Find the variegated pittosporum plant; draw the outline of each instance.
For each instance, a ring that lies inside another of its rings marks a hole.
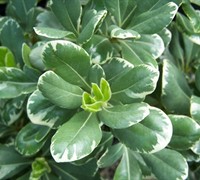
[[[1,2],[6,8],[6,15],[0,17],[0,159],[0,179],[35,180],[74,180],[91,179],[138,180],[147,179],[170,180],[181,179],[196,180],[200,175],[200,68],[200,15],[198,8],[200,4],[199,0],[69,0],[52,0],[46,1],[28,0],[10,0]],[[46,3],[44,7],[40,5]]]

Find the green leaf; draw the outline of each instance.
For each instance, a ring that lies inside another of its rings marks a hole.
[[[162,81],[162,92],[161,99],[162,97],[162,102],[165,107],[169,112],[181,114],[189,114],[190,102],[191,91],[185,78],[185,76],[173,63],[168,60],[164,60],[163,66]],[[173,87],[173,92],[171,88],[171,87]]]
[[[81,101],[83,92],[82,89],[77,86],[71,84],[67,82],[57,75],[52,71],[47,71],[41,76],[40,77],[38,81],[38,87],[39,89],[46,98],[51,102],[56,105],[63,108],[73,109],[78,107],[81,105]]]
[[[103,78],[101,78],[100,84],[100,88],[103,95],[103,101],[106,102],[110,100],[112,94],[109,83]]]
[[[43,49],[43,58],[44,62],[47,67],[47,68],[51,69],[63,79],[72,84],[77,85],[83,87],[87,89],[90,89],[90,87],[85,80],[85,79],[88,74],[90,66],[90,58],[88,54],[84,49],[77,45],[68,41],[60,40],[54,40],[56,41],[51,41],[46,44]]]
[[[22,128],[19,132],[16,137],[15,145],[17,150],[21,154],[25,156],[30,156],[35,154],[40,151],[40,150],[44,145],[47,139],[47,137],[50,131],[50,128],[45,126],[37,125],[30,123],[27,124],[27,125]]]
[[[73,165],[75,164],[67,163],[59,163],[51,162],[49,163],[51,167],[53,172],[57,174],[61,179],[66,180],[79,180],[83,179],[92,180],[96,179],[98,180],[101,178],[96,178],[94,177],[96,173],[97,169],[97,167],[96,160],[92,160],[80,166]]]
[[[142,121],[145,117],[149,115],[149,109],[147,104],[145,103],[135,103],[131,104],[123,105],[118,105],[113,107],[103,108],[103,110],[99,112],[98,111],[98,116],[101,121],[108,126],[115,129],[119,129],[126,128],[138,123],[138,122]]]
[[[90,83],[93,83],[100,84],[100,81],[102,77],[105,78],[105,74],[103,69],[100,65],[96,64],[94,65],[90,68],[88,78]]]
[[[98,64],[102,62],[107,60],[108,59],[112,56],[114,50],[113,45],[108,38],[107,38],[103,36],[98,35],[94,35],[88,43],[84,44],[83,43],[83,48],[87,51],[91,58],[91,60],[94,64]]]
[[[191,100],[190,113],[193,119],[195,119],[198,124],[200,124],[200,97],[196,96],[193,95],[191,98]]]
[[[40,36],[49,38],[54,39],[58,39],[68,37],[66,38],[74,39],[75,37],[75,35],[71,32],[57,29],[46,27],[34,27],[34,30],[36,34]]]
[[[174,179],[186,179],[188,176],[188,165],[186,161],[181,154],[180,154],[176,151],[168,149],[165,149],[153,154],[142,154],[142,156],[147,164],[147,165],[151,167],[152,171],[153,174],[159,179],[165,180]]]
[[[136,31],[141,34],[152,34],[157,33],[169,25],[173,19],[176,14],[178,7],[175,3],[171,2],[167,3],[156,8],[153,8],[143,13],[133,17],[132,21],[129,25],[129,27],[135,31]]]
[[[116,144],[108,148],[105,152],[100,158],[97,162],[99,168],[103,168],[111,166],[121,157],[123,153],[124,147],[121,143],[117,143],[119,144]]]
[[[105,5],[109,12],[111,13],[112,19],[114,22],[114,24],[118,25],[120,27],[126,26],[129,23],[133,16],[134,10],[135,12],[136,5],[135,1],[127,0],[122,1],[118,0],[104,0]]]
[[[198,90],[200,91],[200,67],[198,67],[197,71],[196,69],[195,78],[195,84]]]
[[[29,79],[24,72],[17,68],[13,68],[9,67],[5,68],[4,67],[0,67],[0,88],[1,92],[0,94],[0,98],[12,98],[17,97],[23,94],[28,94],[34,91],[36,87],[36,82],[31,82],[33,81]]]
[[[144,120],[128,128],[124,129],[117,129],[113,130],[115,137],[117,137],[121,143],[122,143],[127,147],[134,151],[140,152],[143,153],[153,153],[159,151],[167,146],[172,136],[172,125],[170,120],[166,114],[164,112],[157,108],[149,107],[150,113]]]
[[[97,28],[102,22],[104,19],[107,13],[106,9],[101,11],[97,12],[87,24],[83,29],[81,33],[79,35],[78,40],[77,38],[78,43],[83,44],[89,41]]]
[[[124,39],[139,39],[141,37],[139,33],[130,29],[125,30],[115,25],[113,25],[109,28],[110,30],[110,36],[111,38]]]
[[[54,105],[48,99],[44,97],[40,91],[37,90],[33,93],[32,93],[28,100],[27,105],[27,114],[32,123],[36,124],[41,125],[47,126],[51,128],[56,128],[65,122],[66,122],[66,120],[70,118],[74,112],[70,110],[64,109]]]
[[[141,99],[145,98],[145,96],[151,93],[155,90],[159,75],[159,71],[156,69],[150,66],[144,65],[139,65],[115,79],[111,82],[110,81],[112,94],[112,99],[118,100],[122,102],[125,102],[137,99]]]
[[[120,41],[120,44],[122,48],[122,57],[134,65],[146,64],[154,67],[157,68],[157,62],[154,60],[156,59],[161,56],[161,55],[164,51],[164,45],[163,41],[159,35],[155,34],[151,35],[142,35],[141,38],[133,41],[134,40],[128,40]]]
[[[1,153],[0,160],[0,179],[8,179],[13,176],[17,174],[22,171],[29,166],[30,166],[31,162],[30,160],[22,156],[15,151],[13,147],[8,147],[0,144],[0,155]]]
[[[133,154],[133,152],[127,148],[124,148],[124,153],[119,165],[118,166],[117,168],[114,176],[114,180],[132,180],[134,177],[134,180],[141,180],[142,178],[142,173],[139,165]]]
[[[192,119],[186,116],[180,115],[169,115],[169,117],[171,120],[173,127],[173,133],[172,138],[169,144],[169,146],[173,148],[173,149],[184,150],[190,149],[200,138],[200,126]]]
[[[13,53],[17,62],[17,64],[23,65],[22,57],[22,53],[21,48],[22,50],[22,44],[25,42],[23,32],[19,25],[15,20],[11,19],[7,21],[6,21],[3,26],[1,32],[0,37],[2,45],[5,46],[10,49]]]
[[[77,34],[78,28],[80,20],[81,12],[81,5],[79,0],[73,0],[75,1],[67,0],[51,0],[50,2],[50,6],[52,11],[55,15],[59,21],[65,28],[67,30],[73,32],[76,36]]]
[[[26,99],[26,95],[22,95],[16,98],[9,99],[2,107],[1,114],[2,119],[2,123],[8,126],[10,126],[16,122],[16,121],[20,119],[20,117],[22,114],[24,109],[23,108],[23,104],[24,104]]]
[[[101,139],[102,135],[99,124],[95,115],[91,113],[85,112],[84,111],[78,113],[74,116],[66,123],[61,126],[57,131],[55,135],[53,136],[51,146],[51,153],[56,162],[68,162],[75,161],[87,156],[88,155],[94,150],[99,143]]]
[[[103,64],[103,68],[106,76],[107,81],[110,82],[111,82],[127,73],[129,70],[133,69],[134,66],[130,63],[124,59],[116,57],[114,57],[110,59],[106,62],[108,63]]]

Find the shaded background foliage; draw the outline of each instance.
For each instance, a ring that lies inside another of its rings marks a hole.
[[[113,179],[117,180],[126,179],[158,179],[162,180],[177,179],[197,180],[200,175],[200,76],[200,31],[199,10],[200,2],[196,0],[151,0],[147,1],[131,0],[67,0],[35,1],[8,0],[1,1],[0,36],[0,179],[34,180],[45,179]]]

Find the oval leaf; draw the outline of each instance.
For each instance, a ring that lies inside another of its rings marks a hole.
[[[169,112],[183,114],[189,114],[190,103],[190,99],[191,91],[185,78],[185,76],[173,63],[168,60],[164,60],[162,78],[162,92],[161,99],[162,97],[162,102],[165,107]],[[173,92],[172,90],[171,86],[172,88],[173,86]]]
[[[120,141],[120,142],[124,144],[131,149],[142,153],[153,153],[159,151],[167,146],[172,136],[172,125],[170,120],[166,114],[159,109],[151,107],[150,108],[150,114],[142,121],[128,128],[124,129],[113,130],[113,131],[115,135]]]
[[[156,69],[146,65],[141,65],[135,67],[126,73],[121,76],[120,76],[112,82],[110,82],[111,86],[112,96],[113,99],[119,100],[122,102],[126,103],[126,99],[130,100],[133,99],[141,99],[145,98],[145,96],[151,93],[155,90],[159,75],[159,71]]]
[[[46,98],[45,98],[39,90],[37,90],[33,93],[32,93],[28,100],[27,105],[27,114],[29,118],[34,124],[43,125],[53,128],[56,128],[62,124],[73,115],[73,111],[61,108],[53,104]]]
[[[105,17],[107,13],[107,11],[106,10],[102,10],[97,13],[96,14],[88,23],[84,28],[77,39],[80,44],[83,44],[89,41],[94,33],[97,27],[101,22],[102,24],[102,22]]]
[[[81,105],[83,90],[77,86],[71,84],[67,82],[57,75],[52,71],[47,71],[41,76],[40,77],[38,81],[38,87],[39,89],[46,98],[54,104],[60,107],[64,108],[73,109],[78,107]]]
[[[110,127],[116,129],[126,128],[131,126],[141,121],[147,116],[149,115],[149,109],[147,104],[145,103],[132,103],[134,104],[123,105],[119,105],[109,108],[105,108],[101,111],[98,114],[99,119],[105,124]]]
[[[124,147],[121,143],[117,143],[119,144],[116,144],[108,148],[105,152],[100,158],[97,162],[99,168],[103,168],[111,166],[121,157],[123,153]]]
[[[191,102],[190,111],[192,118],[196,120],[199,125],[200,123],[200,97],[194,96],[194,94],[191,98]]]
[[[0,67],[0,89],[1,93],[0,94],[0,98],[12,98],[17,97],[23,94],[28,94],[32,92],[36,89],[36,83],[29,79],[23,71],[17,68],[5,67]]]
[[[47,136],[50,131],[50,128],[48,127],[37,125],[30,123],[29,123],[21,129],[17,135],[15,145],[18,152],[25,156],[30,156],[36,154],[44,145],[47,139]]]
[[[173,133],[172,138],[169,144],[169,146],[173,148],[173,149],[184,150],[190,149],[200,138],[200,126],[192,119],[186,116],[180,115],[169,115],[169,117],[171,120],[173,127]]]
[[[51,41],[46,44],[43,49],[43,54],[42,52],[44,63],[47,67],[47,68],[51,69],[62,78],[68,82],[72,84],[80,86],[89,89],[90,87],[85,80],[85,79],[88,74],[90,66],[90,58],[86,51],[84,49],[77,45],[68,41],[60,40],[54,40],[56,41]]]
[[[142,156],[144,159],[147,165],[151,167],[152,171],[153,174],[159,179],[165,180],[174,179],[186,179],[188,175],[188,165],[186,161],[181,154],[173,150],[167,149],[165,149],[153,154],[142,154]]]
[[[74,116],[66,123],[61,126],[57,131],[55,135],[53,136],[51,146],[51,153],[56,162],[68,162],[75,161],[87,156],[88,155],[96,148],[100,141],[102,136],[102,132],[101,132],[99,124],[95,115],[96,114],[88,113],[83,111],[78,113]]]

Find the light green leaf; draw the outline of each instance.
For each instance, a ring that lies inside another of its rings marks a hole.
[[[23,61],[25,65],[31,68],[32,66],[30,62],[30,57],[29,57],[31,50],[31,48],[25,43],[23,43],[22,48],[22,55]]]
[[[114,180],[133,180],[131,179],[137,180],[141,180],[142,178],[142,173],[139,165],[133,154],[133,152],[127,148],[124,148],[124,153],[122,158],[117,168],[114,176]]]
[[[27,105],[27,114],[32,123],[36,124],[41,125],[47,126],[51,128],[56,128],[65,122],[66,122],[66,120],[70,118],[74,112],[70,110],[64,109],[54,105],[48,99],[44,97],[40,91],[37,90],[33,93],[32,93],[28,100]]]
[[[30,63],[32,67],[41,71],[47,70],[45,68],[45,66],[42,59],[42,52],[44,45],[44,43],[38,43],[40,44],[36,44],[34,48],[31,51],[29,55],[30,61]]]
[[[7,47],[1,46],[0,49],[0,66],[12,67],[16,67],[15,59],[13,54]]]
[[[67,30],[73,32],[76,36],[78,32],[78,27],[80,22],[81,10],[81,5],[79,0],[72,0],[74,1],[68,0],[51,0],[50,2],[50,6],[52,11],[60,22],[65,28]]]
[[[121,47],[122,45],[122,55],[124,59],[125,59],[134,65],[146,64],[157,68],[157,62],[154,60],[156,59],[161,56],[161,55],[164,51],[164,45],[163,41],[159,35],[155,34],[151,35],[142,35],[140,39],[136,40],[130,40],[120,41]]]
[[[114,134],[119,140],[119,141],[132,150],[135,151],[143,153],[153,153],[165,148],[168,144],[169,143],[172,136],[172,125],[170,120],[166,114],[164,112],[157,108],[151,107],[149,107],[150,111],[150,114],[142,121],[128,128],[124,129],[117,129],[113,130]]]
[[[7,21],[6,21],[3,26],[1,32],[0,37],[2,45],[5,46],[11,50],[15,57],[17,64],[20,64],[22,68],[23,63],[22,58],[22,53],[21,48],[22,50],[22,44],[23,44],[25,40],[24,37],[23,32],[19,25],[15,20],[11,19]]]
[[[101,24],[105,17],[107,13],[107,11],[106,10],[102,10],[102,11],[97,12],[95,15],[87,24],[83,29],[81,33],[80,33],[78,38],[77,41],[81,44],[83,44],[89,41],[94,33],[97,27]]]
[[[112,99],[118,100],[122,102],[127,102],[136,99],[141,99],[145,98],[145,96],[151,93],[155,90],[159,75],[159,71],[156,69],[150,66],[144,65],[139,65],[115,79],[111,82],[110,81],[112,94]]]
[[[108,148],[105,152],[100,158],[97,162],[99,168],[103,168],[111,166],[121,157],[123,153],[124,147],[121,143],[117,143],[119,144],[116,144]]]
[[[169,144],[169,146],[173,148],[173,149],[182,150],[186,150],[191,148],[200,138],[200,126],[192,119],[186,116],[180,115],[169,115],[169,117],[171,120],[173,127],[173,133],[172,138]]]
[[[46,27],[34,27],[34,30],[36,34],[40,36],[49,38],[54,39],[58,39],[68,37],[66,38],[74,39],[75,37],[75,35],[71,32],[57,29]]]
[[[181,154],[180,154],[176,151],[168,149],[165,149],[153,154],[142,154],[142,156],[147,164],[147,165],[151,167],[152,171],[153,174],[159,179],[165,180],[174,179],[186,179],[188,176],[188,165],[186,161]]]
[[[47,71],[41,76],[40,77],[38,81],[38,87],[44,96],[45,97],[51,102],[56,105],[63,108],[73,109],[79,107],[81,104],[81,102],[83,91],[80,87],[73,85],[67,82],[57,75],[52,71]]]
[[[193,95],[191,98],[191,100],[190,113],[193,119],[195,119],[198,124],[200,124],[200,97],[196,96]]]
[[[74,116],[67,122],[60,127],[57,131],[55,135],[53,136],[51,146],[51,153],[56,162],[69,162],[78,160],[87,156],[88,155],[96,148],[100,141],[102,137],[102,133],[100,129],[100,126],[96,117],[95,114],[90,113],[86,112],[83,111],[78,113]]]
[[[173,63],[168,60],[164,60],[163,66],[162,81],[162,96],[161,94],[162,102],[163,104],[168,111],[174,113],[189,114],[190,102],[191,91],[185,78],[185,76]],[[171,88],[171,87],[173,87],[173,92]]]
[[[77,85],[83,87],[87,89],[90,89],[90,87],[87,83],[85,79],[88,74],[90,66],[90,58],[88,54],[84,49],[77,45],[68,41],[60,40],[54,40],[56,41],[51,41],[46,44],[43,49],[43,58],[44,62],[47,67],[47,68],[51,69],[63,79],[72,84]]]
[[[0,155],[1,153],[0,160],[0,179],[8,179],[13,176],[22,171],[30,165],[32,161],[30,161],[30,159],[24,157],[19,154],[15,151],[13,147],[8,147],[0,144]]]
[[[103,108],[103,110],[99,112],[98,111],[98,116],[101,121],[108,126],[115,129],[119,129],[126,128],[138,123],[138,122],[142,121],[145,117],[149,115],[149,109],[147,104],[145,103],[131,103],[133,104],[122,105],[118,105],[113,107]]]
[[[167,2],[169,3],[160,6],[156,6],[158,7],[153,9],[153,8],[145,12],[133,17],[132,21],[129,25],[129,27],[141,34],[152,34],[157,33],[169,25],[173,19],[176,14],[178,7],[175,3],[171,2]]]
[[[1,92],[0,94],[0,98],[12,98],[17,97],[23,94],[28,94],[34,91],[36,87],[36,82],[32,82],[32,79],[31,81],[24,72],[17,68],[13,68],[9,67],[5,68],[4,67],[0,67],[0,88]]]
[[[112,94],[109,83],[103,78],[101,78],[100,83],[100,89],[103,95],[103,101],[106,102],[110,100]]]
[[[111,38],[124,39],[139,39],[141,37],[139,33],[130,29],[125,30],[115,25],[113,25],[109,28],[110,30],[110,36]]]
[[[44,145],[47,139],[47,136],[50,131],[50,128],[45,126],[37,125],[30,123],[27,124],[27,125],[22,128],[19,132],[16,137],[15,145],[17,150],[21,154],[25,156],[30,156],[35,154],[40,151],[40,150]]]

